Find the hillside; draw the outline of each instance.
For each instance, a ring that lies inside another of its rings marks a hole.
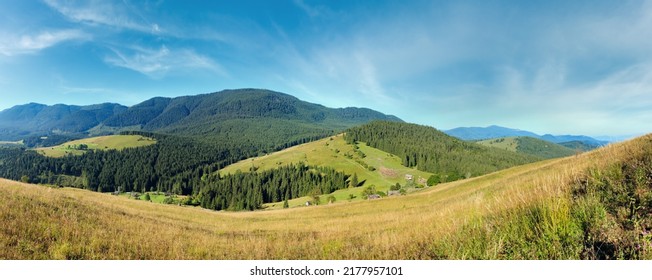
[[[561,145],[534,138],[530,137],[507,137],[505,138],[501,138],[478,141],[476,143],[486,146],[507,150],[532,156],[540,158],[547,159],[570,156],[582,151],[584,150],[574,150]]]
[[[62,157],[68,155],[80,155],[89,150],[121,150],[127,148],[131,148],[142,147],[155,144],[156,140],[138,135],[113,135],[109,136],[104,136],[88,138],[67,142],[57,146],[34,149],[41,154],[50,157]]]
[[[440,177],[459,178],[477,176],[514,166],[536,161],[540,159],[534,157],[463,141],[445,134],[431,127],[405,123],[382,121],[376,121],[346,130],[345,138],[346,142],[364,142],[373,147],[400,157],[404,166],[416,168],[423,171],[434,173]]]
[[[342,135],[338,135],[286,149],[264,156],[243,160],[228,166],[220,170],[220,174],[232,174],[238,172],[250,172],[253,167],[258,172],[277,168],[285,165],[303,163],[314,166],[325,166],[350,175],[356,174],[359,182],[359,186],[336,191],[332,194],[338,202],[361,200],[367,198],[361,194],[366,187],[374,186],[377,191],[387,193],[391,187],[397,183],[403,186],[407,184],[406,175],[412,175],[415,181],[419,181],[419,178],[427,179],[433,174],[403,166],[399,157],[368,146],[362,142],[357,145],[347,144]],[[309,197],[303,197],[289,201],[290,207],[301,205],[308,201]],[[269,210],[282,207],[281,202],[265,205]],[[328,195],[323,195],[321,201],[327,201]]]
[[[55,189],[4,180],[0,180],[0,249],[0,258],[5,259],[615,259],[651,259],[652,254],[649,249],[652,218],[646,207],[650,202],[650,186],[652,154],[652,135],[576,156],[533,163],[470,179],[448,183],[411,195],[384,199],[273,211],[243,213],[213,212],[196,208],[150,203],[76,189]]]

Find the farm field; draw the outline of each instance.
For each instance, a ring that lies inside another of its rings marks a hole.
[[[34,149],[41,154],[50,157],[62,157],[68,155],[81,155],[87,150],[112,150],[110,149],[121,150],[127,148],[133,148],[151,145],[157,143],[154,139],[138,135],[112,135],[108,136],[103,136],[88,138],[67,142],[58,146],[38,148]]]
[[[150,203],[77,189],[55,189],[5,180],[0,180],[0,258],[5,259],[546,259],[617,258],[621,252],[623,258],[651,258],[650,252],[642,251],[634,255],[627,255],[627,246],[646,245],[646,236],[641,237],[638,228],[629,229],[620,222],[627,222],[601,200],[592,183],[618,178],[616,171],[627,164],[645,162],[652,154],[652,137],[647,136],[622,144],[618,144],[576,156],[533,163],[474,178],[442,184],[411,195],[312,207],[300,207],[275,211],[235,212],[217,212],[191,207]],[[614,246],[613,254],[596,249],[599,244]],[[651,192],[644,187],[636,192],[644,196]]]
[[[360,183],[358,187],[339,190],[331,194],[322,195],[321,200],[326,201],[328,196],[333,195],[337,202],[363,200],[362,192],[366,187],[375,186],[376,190],[387,193],[391,185],[399,184],[406,185],[406,175],[412,175],[414,181],[419,181],[419,177],[426,181],[432,173],[430,173],[403,166],[400,159],[396,156],[368,146],[364,143],[358,143],[357,147],[351,144],[347,144],[342,135],[337,135],[290,148],[264,156],[244,160],[226,167],[219,171],[222,174],[234,173],[237,171],[248,172],[253,168],[260,171],[276,168],[283,165],[302,163],[314,166],[326,166],[350,175],[356,174]],[[304,205],[310,198],[302,197],[288,201],[291,207]],[[266,209],[278,209],[282,207],[283,202],[265,204]],[[351,199],[351,195],[356,197]]]

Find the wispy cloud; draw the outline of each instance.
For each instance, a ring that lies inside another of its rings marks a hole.
[[[210,58],[196,53],[195,51],[188,49],[172,50],[164,46],[157,49],[151,49],[139,47],[133,47],[129,49],[121,50],[112,47],[112,55],[105,56],[104,61],[109,64],[115,66],[130,69],[141,73],[155,79],[161,78],[173,72],[182,72],[191,69],[202,69],[207,70],[222,76],[228,76],[227,72],[216,62]]]
[[[138,13],[134,13],[129,7],[126,2],[120,2],[96,0],[86,1],[79,1],[45,0],[46,4],[67,18],[72,21],[90,25],[102,25],[116,28],[133,30],[150,33],[158,33],[163,30],[159,24],[150,22],[144,17]]]
[[[313,18],[316,17],[332,13],[332,12],[325,7],[323,6],[312,6],[306,3],[302,0],[294,0],[294,4],[306,13],[308,16]]]
[[[67,41],[80,40],[85,40],[91,37],[89,35],[79,30],[69,29],[65,30],[46,31],[33,35],[11,36],[7,36],[0,39],[0,53],[6,56],[11,56],[21,54],[25,54],[34,53],[53,46]]]

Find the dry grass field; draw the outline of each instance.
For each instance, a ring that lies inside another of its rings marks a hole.
[[[578,200],[573,191],[577,185],[591,179],[589,170],[603,170],[616,163],[627,163],[652,150],[652,137],[648,136],[625,143],[614,145],[581,155],[529,164],[479,177],[439,185],[424,191],[405,196],[320,206],[256,212],[216,212],[196,208],[150,203],[76,189],[55,189],[5,180],[0,180],[0,259],[442,259],[556,259],[599,258],[599,255],[587,255],[587,242],[606,242],[624,234],[610,217],[592,198]],[[650,253],[642,249],[637,258],[650,258]],[[590,222],[601,222],[592,228]]]

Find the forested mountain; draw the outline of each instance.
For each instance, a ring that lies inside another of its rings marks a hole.
[[[580,152],[587,151],[578,147],[578,149],[572,149],[568,147],[539,139],[531,137],[505,137],[501,138],[491,139],[478,141],[477,143],[482,145],[516,152],[541,158],[547,159],[570,156]]]
[[[229,142],[236,141],[259,148],[263,153],[328,136],[347,128],[374,120],[387,120],[400,121],[400,119],[365,108],[344,108],[334,109],[302,101],[292,96],[274,91],[255,89],[238,89],[198,95],[173,98],[156,97],[128,108],[117,104],[105,104],[79,107],[81,106],[30,104],[19,106],[0,112],[0,140],[18,140],[49,135],[54,136],[65,134],[85,135],[110,134],[122,131],[144,131],[186,136],[194,136],[210,142]]]
[[[415,167],[420,170],[451,177],[476,176],[506,168],[539,160],[535,157],[518,154],[514,152],[482,146],[476,143],[466,142],[445,134],[432,127],[413,124],[383,121],[375,121],[368,124],[346,130],[345,140],[353,142],[358,141],[365,142],[370,146],[402,157],[404,166]]]
[[[608,141],[601,141],[587,136],[579,135],[550,135],[552,134],[539,135],[532,132],[522,130],[503,127],[492,125],[494,126],[482,127],[460,127],[444,131],[448,135],[464,140],[473,141],[509,137],[531,137],[566,146],[561,143],[576,141],[583,143],[583,147],[588,148],[590,147],[595,148],[608,144]],[[566,147],[571,147],[570,145]]]
[[[355,125],[361,124],[374,120],[401,120],[369,109],[361,108],[347,108],[333,109],[302,101],[290,95],[266,90],[250,89],[239,90],[227,90],[216,93],[174,98],[154,98],[132,107],[125,111],[106,120],[103,125],[110,127],[129,127],[138,126],[145,130],[177,135],[195,136],[216,141],[243,141],[251,145],[261,147],[264,153],[296,144],[321,138]]]

